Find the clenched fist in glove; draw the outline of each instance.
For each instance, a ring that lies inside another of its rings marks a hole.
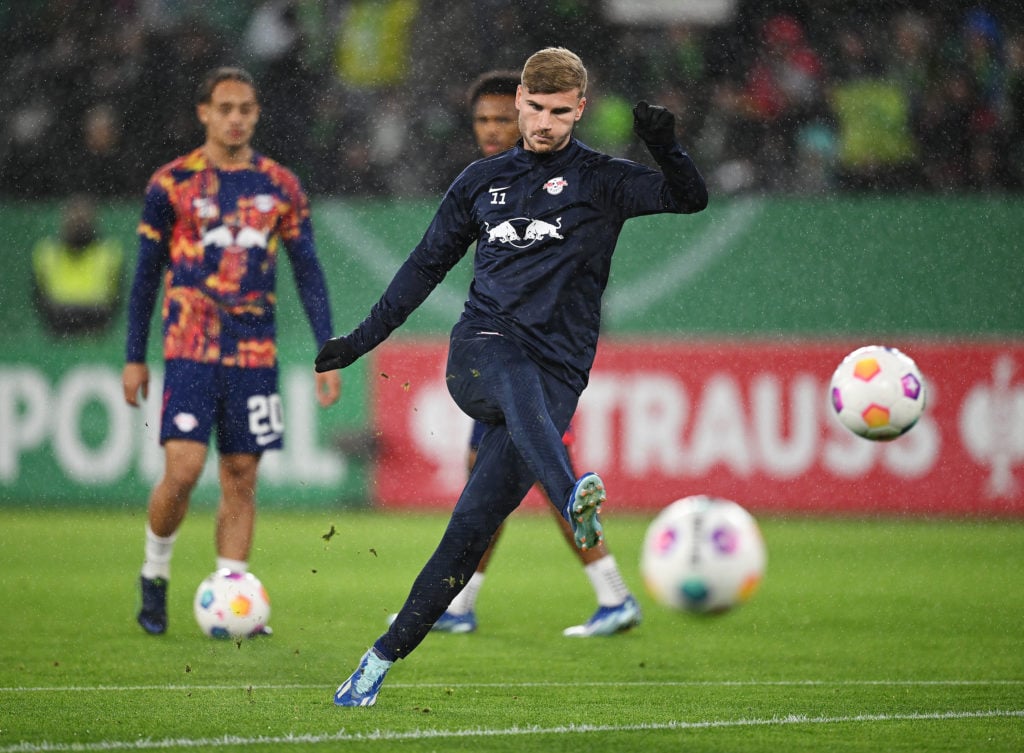
[[[327,340],[317,355],[315,362],[315,372],[324,372],[344,368],[354,362],[359,356],[345,337],[338,337]]]
[[[667,146],[675,141],[675,115],[665,107],[649,104],[641,99],[633,109],[634,123],[634,132],[649,145]]]

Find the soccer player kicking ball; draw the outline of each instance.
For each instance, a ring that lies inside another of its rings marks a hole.
[[[318,373],[346,367],[378,345],[408,318],[475,242],[474,274],[463,313],[451,332],[446,381],[455,403],[473,419],[486,423],[475,464],[438,546],[413,583],[410,594],[391,626],[362,657],[357,668],[334,694],[338,706],[373,706],[389,668],[417,648],[474,570],[499,525],[518,506],[536,479],[572,527],[579,548],[594,548],[603,537],[598,512],[606,497],[603,483],[595,472],[575,478],[562,438],[589,378],[598,340],[602,297],[619,232],[627,218],[656,213],[694,213],[706,208],[708,197],[704,179],[675,138],[675,117],[664,108],[640,102],[634,110],[634,126],[661,170],[596,152],[573,139],[573,128],[584,112],[588,73],[577,55],[563,48],[544,48],[527,59],[515,99],[523,143],[495,157],[472,163],[451,185],[426,232],[364,321],[347,335],[329,340],[315,358]]]
[[[551,509],[565,539],[576,553],[593,588],[598,602],[598,608],[586,623],[567,627],[562,634],[568,637],[610,636],[627,630],[641,623],[641,610],[621,575],[615,559],[602,540],[592,547],[580,549],[575,546],[572,528],[554,504]],[[515,99],[520,79],[519,73],[512,71],[492,71],[483,74],[472,84],[468,96],[476,142],[484,157],[489,157],[514,147],[520,136]],[[487,566],[504,529],[503,523],[495,533],[475,572],[433,627],[434,631],[454,633],[471,633],[477,629],[475,604],[484,580]],[[471,471],[475,463],[480,440],[488,424],[476,420],[473,426],[467,457],[467,467]],[[562,438],[568,448],[572,440],[571,428]]]

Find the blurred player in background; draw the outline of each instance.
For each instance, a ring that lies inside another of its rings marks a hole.
[[[562,634],[571,637],[607,636],[627,630],[641,622],[640,607],[623,580],[614,557],[609,552],[603,540],[585,551],[576,547],[571,526],[553,504],[551,509],[563,535],[582,563],[596,595],[599,607],[586,623],[566,628]],[[520,135],[515,98],[520,79],[518,71],[491,71],[481,75],[470,88],[468,98],[471,110],[473,129],[478,146],[484,157],[489,157],[509,149],[515,145]],[[455,633],[468,633],[477,630],[475,603],[485,578],[485,571],[504,528],[503,524],[495,533],[472,577],[433,626],[434,630]],[[477,420],[473,426],[467,458],[467,468],[471,472],[476,460],[479,443],[488,425]],[[572,427],[562,436],[566,447],[571,449]]]
[[[142,603],[137,619],[146,633],[161,634],[167,630],[167,593],[173,544],[206,460],[210,436],[216,424],[221,494],[216,523],[216,568],[245,573],[253,537],[258,464],[264,451],[282,448],[284,426],[279,391],[275,317],[277,261],[282,248],[289,257],[300,298],[319,346],[331,336],[332,323],[325,278],[316,252],[308,202],[297,178],[285,167],[254,151],[250,144],[260,111],[255,83],[247,71],[221,67],[209,73],[198,90],[197,115],[206,132],[205,144],[159,169],[148,184],[139,230],[139,257],[130,296],[123,387],[126,401],[133,407],[148,396],[149,372],[145,361],[152,313],[163,276],[163,352],[165,364],[160,436],[165,458],[164,474],[151,492],[140,582]],[[340,393],[339,375],[315,374],[316,397],[323,408],[335,403]]]
[[[591,471],[576,478],[562,439],[589,379],[600,328],[601,302],[618,236],[626,219],[649,214],[700,212],[709,202],[705,181],[675,137],[675,116],[665,108],[639,101],[634,109],[634,128],[660,169],[595,152],[572,137],[586,104],[587,72],[578,56],[564,48],[545,48],[527,59],[515,98],[522,141],[513,148],[468,166],[449,187],[428,229],[362,323],[346,335],[329,340],[316,356],[316,371],[344,368],[379,345],[415,311],[475,242],[473,277],[462,316],[452,329],[446,370],[448,390],[463,413],[488,425],[481,438],[476,461],[437,548],[421,570],[394,622],[363,655],[355,671],[336,689],[334,704],[345,707],[372,706],[393,663],[416,649],[474,571],[500,524],[520,503],[538,478],[548,497],[573,527],[574,540],[581,549],[594,548],[603,537],[598,512],[607,495],[601,478]]]

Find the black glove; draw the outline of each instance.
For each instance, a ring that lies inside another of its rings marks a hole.
[[[345,337],[338,337],[327,340],[317,355],[315,362],[315,371],[319,373],[343,368],[354,362],[359,356]]]
[[[667,146],[675,142],[675,115],[665,107],[649,104],[641,99],[633,109],[634,123],[634,132],[649,145]]]

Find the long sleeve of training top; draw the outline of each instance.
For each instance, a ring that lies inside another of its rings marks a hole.
[[[661,170],[601,154],[573,139],[564,149],[547,155],[524,150],[521,143],[507,152],[471,164],[451,185],[420,243],[412,251],[366,319],[343,339],[348,363],[376,347],[415,310],[476,241],[473,279],[459,326],[477,327],[514,339],[539,365],[582,392],[594,357],[600,325],[600,301],[608,279],[611,259],[622,225],[628,218],[657,213],[694,213],[706,208],[708,196],[704,181],[688,154],[677,144],[650,149]]]

